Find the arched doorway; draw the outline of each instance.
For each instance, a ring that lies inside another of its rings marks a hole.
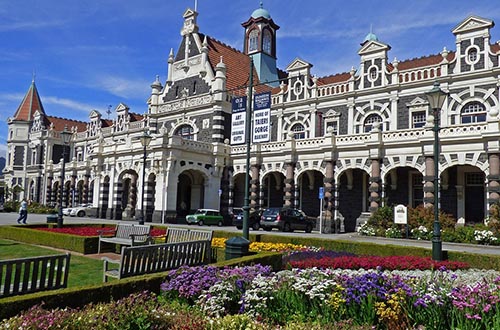
[[[196,209],[204,207],[205,195],[205,183],[206,181],[204,175],[200,171],[192,170],[187,170],[178,175],[177,198],[176,204],[177,210],[177,217],[184,217],[188,214],[194,212]]]
[[[361,214],[369,211],[368,191],[369,179],[368,173],[360,169],[348,169],[340,173],[337,181],[338,197],[338,212],[340,213],[339,217],[343,218],[344,231],[348,232],[354,232],[356,227],[356,223]]]
[[[261,201],[262,199],[261,208],[278,207],[282,207],[284,204],[284,200],[285,192],[284,194],[285,182],[285,177],[283,173],[279,172],[269,172],[263,177],[261,189]]]
[[[299,195],[297,201],[298,208],[305,212],[308,216],[312,216],[316,217],[320,215],[320,206],[321,202],[319,198],[319,188],[323,186],[323,179],[324,177],[322,173],[316,170],[309,170],[301,173],[298,178],[298,187]]]
[[[463,217],[466,223],[470,224],[483,223],[486,213],[486,192],[485,175],[483,171],[477,167],[469,165],[457,165],[446,169],[441,173],[440,198],[440,206],[443,211],[452,215],[457,219]]]
[[[384,182],[385,205],[390,206],[398,205],[400,204],[414,208],[423,203],[424,192],[423,191],[423,176],[417,169],[410,167],[399,167],[391,169],[386,175]]]

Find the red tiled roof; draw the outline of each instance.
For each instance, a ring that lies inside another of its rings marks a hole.
[[[324,77],[319,77],[318,80],[318,85],[323,85],[336,83],[341,82],[345,82],[349,80],[351,76],[350,73],[339,73],[341,74],[337,74]]]
[[[493,44],[491,46],[491,51],[494,53],[498,53],[500,50],[500,45],[497,43]]]
[[[16,120],[29,121],[33,120],[34,113],[38,110],[45,116],[45,112],[34,81],[33,81],[29,89],[23,99],[23,100],[14,115],[13,119]]]
[[[54,125],[54,130],[57,131],[63,131],[66,126],[69,131],[72,127],[76,127],[78,132],[82,132],[86,131],[87,127],[87,123],[86,122],[69,119],[52,116],[48,116],[46,117],[49,122],[50,123]]]
[[[144,117],[143,115],[135,113],[129,112],[130,120],[131,122],[142,121]]]
[[[223,62],[226,66],[226,78],[227,76],[226,87],[229,90],[248,85],[249,79],[249,71],[250,61],[249,56],[215,39],[207,36],[208,47],[209,51],[208,53],[209,61],[214,71],[216,66],[221,60],[221,56]],[[271,90],[270,86],[263,85],[259,85],[254,87],[258,93]],[[253,80],[254,85],[260,84],[259,83],[258,75],[254,67]],[[233,94],[243,95],[246,89],[242,88],[241,90],[235,90]]]
[[[442,54],[435,54],[437,55],[423,56],[425,57],[416,58],[400,62],[399,62],[398,66],[398,70],[406,70],[415,68],[428,66],[440,64],[443,59]],[[452,61],[455,56],[455,52],[450,52],[447,56],[447,61]],[[389,67],[392,71],[393,67],[392,64],[390,64]]]

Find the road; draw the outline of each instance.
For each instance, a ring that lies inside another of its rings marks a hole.
[[[263,235],[271,234],[275,235],[309,237],[313,237],[325,239],[338,240],[357,242],[369,242],[377,244],[389,244],[393,245],[417,247],[431,249],[431,242],[405,239],[392,239],[380,237],[375,237],[361,236],[356,233],[328,234],[320,234],[314,231],[308,235],[303,232],[284,233],[277,231],[267,232],[262,230],[258,232]],[[453,243],[443,242],[443,250],[449,251],[475,253],[474,254],[500,255],[500,246],[490,246],[467,244]],[[116,224],[118,220],[109,220],[105,219],[70,217],[65,215],[64,223],[74,224],[89,223],[97,223]],[[18,213],[0,213],[0,225],[17,225]],[[46,224],[47,215],[33,214],[28,214],[28,224]],[[213,229],[218,229],[231,232],[242,232],[231,225],[222,227],[213,227]],[[181,227],[189,227],[186,225],[168,224],[168,226]],[[154,223],[155,226],[166,226],[167,224],[160,224]],[[250,232],[255,233],[252,229]]]

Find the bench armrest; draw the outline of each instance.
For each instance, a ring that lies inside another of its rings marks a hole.
[[[152,236],[149,234],[130,234],[129,237],[131,238],[132,242],[132,246],[134,245],[134,241],[135,241],[137,237],[146,237],[145,240],[145,242],[150,243],[152,242]]]
[[[116,229],[105,229],[101,230],[98,230],[97,233],[98,233],[100,237],[106,235],[112,234],[115,235],[116,233]]]

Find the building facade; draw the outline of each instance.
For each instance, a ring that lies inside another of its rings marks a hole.
[[[198,13],[190,9],[185,10],[179,48],[169,54],[167,79],[163,83],[157,78],[151,85],[151,94],[144,114],[133,113],[124,103],[117,106],[115,120],[104,120],[98,111],[91,111],[88,123],[48,116],[33,82],[15,114],[9,120],[8,157],[4,175],[12,199],[27,198],[44,204],[57,205],[62,197],[63,206],[91,202],[100,218],[134,219],[140,210],[145,212],[147,222],[168,222],[196,208],[216,208],[225,214],[244,203],[245,179],[249,180],[250,207],[295,206],[312,216],[318,216],[323,205],[325,231],[354,231],[358,220],[383,205],[431,205],[434,200],[434,162],[439,162],[439,208],[469,223],[482,222],[491,205],[499,202],[500,160],[499,102],[500,70],[500,44],[490,42],[490,30],[495,26],[493,21],[475,16],[468,17],[451,30],[456,39],[456,50],[443,49],[441,53],[403,61],[387,59],[391,47],[370,33],[361,44],[359,51],[359,66],[346,72],[318,78],[311,74],[312,65],[299,57],[282,70],[276,67],[278,26],[262,6],[244,24],[244,50],[240,51],[200,32],[197,22]],[[231,144],[232,99],[249,93],[250,70],[254,81],[252,93],[271,92],[270,142],[251,143],[248,162],[246,144]],[[426,95],[436,81],[447,95],[440,117],[440,159],[434,159],[432,118]],[[73,132],[66,164],[66,176],[61,179],[62,142],[59,135],[65,126]],[[145,129],[153,136],[145,160],[139,139]],[[320,188],[324,191],[323,202],[317,196]],[[58,193],[63,184],[63,197]],[[143,166],[146,174],[142,180]]]

